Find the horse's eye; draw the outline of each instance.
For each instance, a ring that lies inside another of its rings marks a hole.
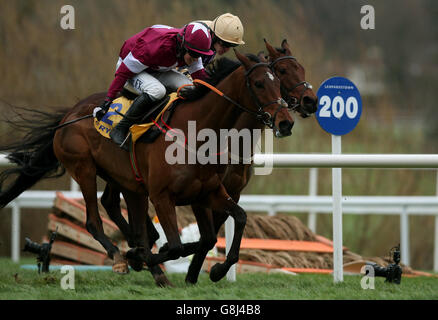
[[[264,85],[262,81],[255,81],[255,83],[254,83],[257,88],[264,88]]]
[[[279,68],[279,73],[282,75],[286,74],[286,69],[282,68],[280,70]]]

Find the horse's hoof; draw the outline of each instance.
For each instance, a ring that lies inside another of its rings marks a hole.
[[[117,263],[113,264],[112,269],[113,272],[122,275],[124,275],[129,273],[129,268],[127,262],[119,262],[121,263]]]
[[[210,278],[213,282],[217,282],[223,278],[226,275],[227,271],[223,264],[219,263],[217,263],[211,268],[210,273]]]
[[[164,273],[159,275],[155,275],[154,278],[155,282],[158,287],[163,287],[161,288],[168,287],[175,287],[167,278]]]
[[[143,261],[141,261],[134,259],[128,259],[128,263],[129,265],[134,271],[139,272],[143,270],[144,266]]]
[[[197,279],[191,279],[187,277],[186,277],[185,281],[186,285],[188,285],[192,286],[197,284]]]

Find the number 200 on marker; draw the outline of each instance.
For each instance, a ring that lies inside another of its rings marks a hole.
[[[330,96],[325,95],[320,98],[320,103],[322,106],[318,116],[330,118],[332,115],[336,118],[340,119],[345,113],[348,118],[353,119],[357,116],[358,112],[358,100],[354,97],[348,97],[346,102],[344,104],[344,99],[340,96],[336,96],[332,102]]]

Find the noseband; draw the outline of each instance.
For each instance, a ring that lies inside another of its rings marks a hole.
[[[286,100],[288,105],[288,108],[293,111],[297,111],[297,110],[302,104],[304,93],[307,89],[311,89],[313,88],[311,84],[306,81],[302,81],[297,84],[291,88],[286,88],[282,83],[281,86],[281,90],[282,96],[287,96]],[[276,63],[283,60],[290,59],[297,61],[297,59],[293,56],[283,56],[276,59],[272,62],[269,65],[272,71],[278,76],[275,71],[274,67]],[[289,93],[291,93],[300,86],[303,86],[303,89],[301,91],[298,99],[295,97],[289,95]]]

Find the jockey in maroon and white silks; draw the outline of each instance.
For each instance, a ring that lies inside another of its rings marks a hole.
[[[172,90],[176,90],[180,86],[191,82],[189,79],[181,73],[173,70],[176,67],[182,67],[188,65],[180,51],[184,30],[186,39],[188,37],[187,32],[209,34],[208,28],[198,22],[181,29],[162,25],[157,25],[147,28],[125,41],[120,51],[115,77],[108,91],[107,97],[114,99],[118,93],[126,83],[126,88],[131,91],[138,94],[146,92],[155,100],[163,98],[166,92],[166,87]],[[193,79],[205,79],[207,76],[200,56],[188,66],[188,71],[191,75]],[[210,55],[214,53],[210,50],[189,48],[189,50],[205,55]]]
[[[123,145],[129,127],[146,111],[148,106],[165,97],[167,91],[175,91],[182,85],[190,84],[191,80],[175,68],[185,67],[193,79],[207,80],[208,76],[204,68],[207,63],[211,62],[215,53],[221,55],[227,52],[230,47],[242,44],[243,28],[238,17],[226,13],[207,23],[201,21],[189,23],[182,28],[175,28],[164,25],[156,25],[147,28],[125,41],[120,51],[116,69],[115,77],[110,86],[105,100],[101,106],[94,109],[93,114],[99,120],[106,114],[112,101],[123,87],[138,95],[125,116],[110,134],[111,139],[118,144]]]
[[[125,116],[116,127],[111,130],[110,137],[116,143],[122,146],[130,126],[136,122],[149,106],[164,98],[167,90],[176,91],[180,86],[192,83],[185,75],[175,70],[176,67],[186,66],[193,79],[203,79],[207,78],[202,61],[202,57],[214,54],[211,49],[212,38],[207,25],[197,22],[192,22],[180,29],[162,25],[155,25],[144,30],[125,41],[120,51],[114,79],[111,84],[105,100],[101,106],[94,109],[93,114],[99,121],[108,110],[112,101],[123,87],[138,94]]]

